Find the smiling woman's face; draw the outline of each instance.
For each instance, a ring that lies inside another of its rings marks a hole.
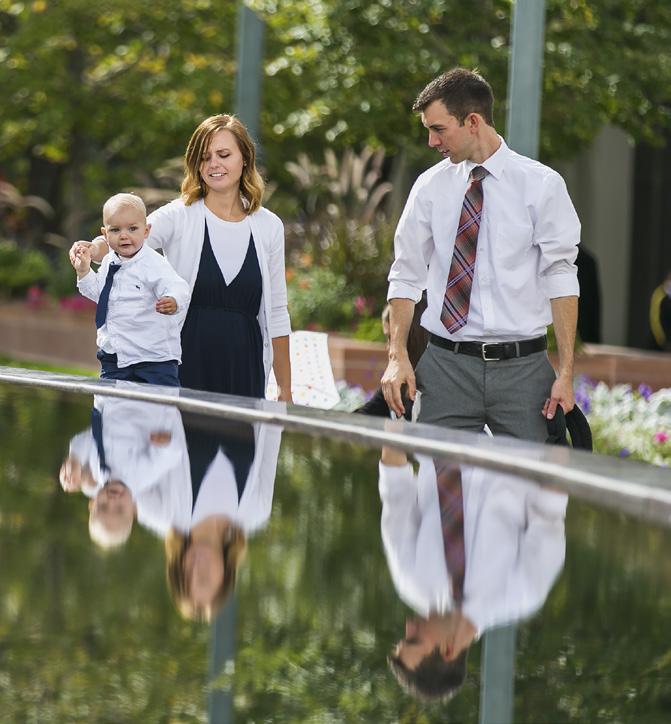
[[[222,129],[213,135],[209,145],[202,158],[199,169],[201,177],[208,188],[208,192],[230,191],[231,188],[239,188],[243,167],[243,157],[234,134],[230,130]]]
[[[190,599],[195,607],[199,609],[208,608],[212,603],[223,582],[224,574],[224,564],[220,549],[203,543],[193,543],[185,554],[184,563],[184,572]]]

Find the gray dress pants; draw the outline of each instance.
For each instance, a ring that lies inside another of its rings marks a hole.
[[[486,423],[494,435],[502,434],[544,443],[548,437],[546,421],[541,412],[556,376],[545,351],[535,353],[519,358],[487,362],[477,357],[457,353],[429,343],[416,368],[417,389],[422,393],[418,421],[453,428],[481,432]]]

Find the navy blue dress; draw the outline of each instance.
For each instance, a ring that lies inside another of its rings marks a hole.
[[[182,362],[179,372],[181,386],[193,389],[260,398],[265,397],[265,374],[263,362],[263,339],[257,318],[262,298],[262,276],[252,234],[242,267],[230,284],[226,283],[211,246],[207,224],[205,224],[205,232],[198,272],[182,333]]]

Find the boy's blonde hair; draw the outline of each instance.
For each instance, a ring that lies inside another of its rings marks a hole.
[[[111,549],[123,545],[128,539],[132,529],[134,520],[132,517],[119,528],[111,530],[105,526],[99,518],[95,515],[95,511],[91,511],[89,518],[89,533],[91,540],[103,549]]]
[[[138,195],[130,193],[118,193],[107,199],[103,207],[103,223],[107,226],[109,217],[119,209],[125,207],[130,207],[135,209],[142,214],[145,220],[147,215],[146,207],[142,199]]]

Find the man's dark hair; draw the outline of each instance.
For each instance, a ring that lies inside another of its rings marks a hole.
[[[398,657],[390,656],[388,660],[389,667],[400,685],[407,693],[422,701],[446,701],[452,698],[462,686],[466,677],[467,648],[455,659],[447,662],[442,656],[437,646],[433,652],[425,657],[414,670],[408,669]]]
[[[450,114],[455,116],[461,125],[470,113],[478,113],[488,125],[493,126],[493,110],[494,96],[490,85],[479,73],[463,68],[454,68],[431,81],[418,95],[413,105],[413,112],[422,112],[435,101],[441,101]]]

